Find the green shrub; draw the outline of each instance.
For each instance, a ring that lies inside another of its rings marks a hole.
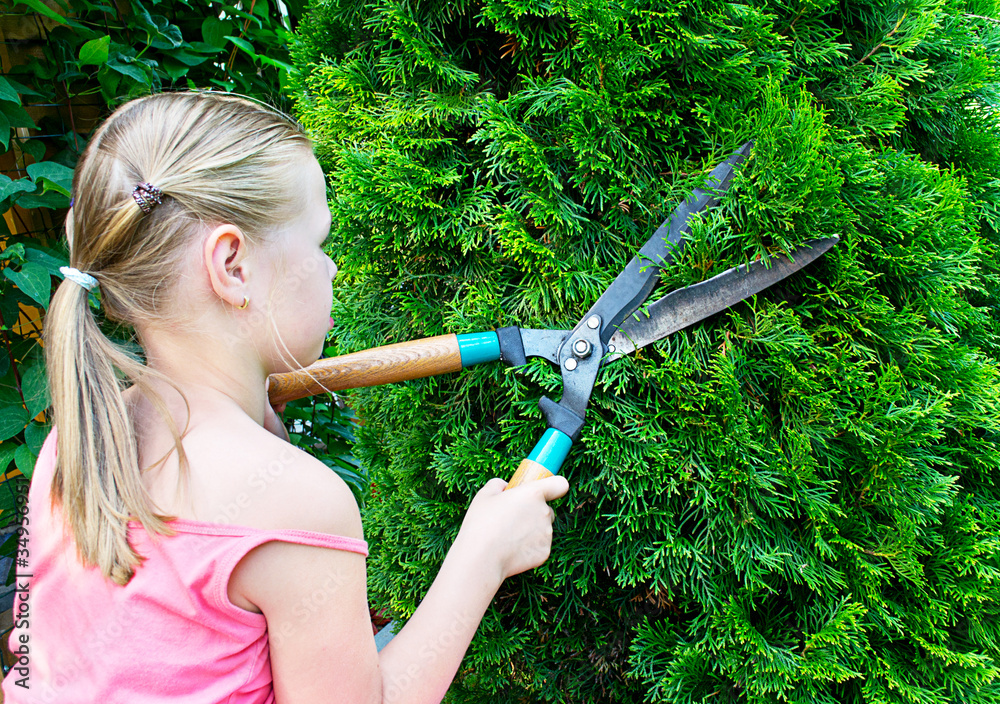
[[[504,0],[425,2],[325,0],[300,27],[296,109],[319,143],[333,188],[333,235],[341,269],[335,313],[341,353],[424,336],[504,326],[571,328],[674,205],[741,142],[755,140],[753,153],[731,196],[694,230],[681,259],[663,272],[659,294],[815,237],[838,235],[842,241],[827,256],[781,284],[601,372],[583,434],[563,468],[572,490],[558,506],[554,551],[547,565],[505,583],[481,626],[450,694],[453,701],[872,702],[996,702],[999,697],[1000,394],[996,307],[1000,176],[999,25],[995,1],[635,2]],[[537,358],[519,371],[488,364],[443,377],[354,392],[350,400],[365,421],[356,451],[373,474],[377,493],[365,511],[372,598],[401,618],[411,614],[436,573],[472,495],[490,476],[508,476],[545,428],[536,401],[561,394],[558,370]]]

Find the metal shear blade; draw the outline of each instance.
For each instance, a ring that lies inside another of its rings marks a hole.
[[[671,293],[648,306],[643,312],[634,315],[658,282],[660,267],[673,260],[683,247],[685,235],[690,232],[690,218],[716,205],[730,186],[738,167],[750,153],[752,142],[747,142],[711,172],[704,186],[697,188],[654,233],[575,327],[570,331],[521,331],[527,356],[542,356],[560,365],[563,382],[563,395],[558,404],[545,397],[539,402],[549,425],[574,440],[579,434],[598,370],[628,353],[718,312],[766,288],[816,259],[837,242],[837,237],[811,241],[791,254],[795,257],[782,256],[733,268],[711,279]]]
[[[788,255],[780,255],[765,261],[761,260],[729,269],[708,280],[674,291],[649,305],[644,311],[636,313],[624,321],[610,339],[608,352],[602,363],[608,364],[636,350],[723,310],[767,288],[817,259],[839,241],[838,236],[808,241]]]
[[[598,315],[601,342],[606,345],[618,326],[642,304],[658,282],[660,266],[671,261],[682,250],[684,236],[691,231],[689,222],[692,217],[718,204],[720,198],[730,187],[737,168],[749,154],[753,143],[748,142],[712,170],[703,186],[696,188],[688,198],[678,206],[645,243],[582,319],[580,325]],[[560,354],[563,360],[569,355]]]

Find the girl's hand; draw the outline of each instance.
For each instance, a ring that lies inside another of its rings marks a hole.
[[[560,475],[556,475],[521,485],[504,492],[507,482],[498,478],[490,480],[475,496],[464,519],[456,544],[462,543],[466,546],[477,546],[487,560],[486,564],[496,568],[500,581],[540,565],[548,559],[551,547],[554,513],[547,503],[566,494],[569,488],[568,481]]]

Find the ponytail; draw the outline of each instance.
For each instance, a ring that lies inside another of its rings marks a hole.
[[[128,582],[143,559],[130,545],[127,538],[128,521],[135,518],[148,530],[173,535],[166,522],[170,517],[156,515],[138,472],[138,448],[123,394],[125,382],[118,372],[135,381],[142,377],[144,366],[103,334],[90,310],[87,289],[67,279],[57,289],[47,315],[44,335],[54,423],[58,431],[58,459],[52,485],[53,503],[59,502],[65,520],[75,538],[78,555],[84,565],[97,567],[119,585]]]

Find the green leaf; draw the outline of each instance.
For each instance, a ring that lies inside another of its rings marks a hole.
[[[190,67],[178,61],[174,60],[166,55],[161,63],[162,68],[173,82],[183,77],[190,71]]]
[[[25,139],[19,139],[19,145],[22,150],[23,151],[31,156],[36,162],[44,160],[45,148],[45,144],[40,138],[29,138]]]
[[[214,45],[201,41],[193,41],[188,43],[185,47],[188,50],[197,53],[206,54],[210,56],[217,54],[225,48],[225,45],[219,46]]]
[[[68,257],[64,254],[55,250],[44,250],[36,246],[28,245],[24,251],[24,259],[31,262],[34,262],[42,266],[52,275],[58,275],[60,267],[64,266],[68,266]]]
[[[7,480],[11,484],[6,491],[0,492],[0,519],[6,523],[11,524],[17,521],[18,515],[18,510],[16,504],[16,497],[13,489],[15,477]],[[8,544],[12,544],[10,549],[15,553],[19,545],[18,540],[18,534],[15,532],[6,537],[5,548]],[[16,573],[16,562],[11,560],[9,570],[7,575],[8,580],[13,580]],[[24,476],[16,478],[24,480]],[[19,517],[23,520],[23,514]]]
[[[181,47],[184,43],[183,37],[180,29],[175,25],[169,24],[160,31],[160,36],[164,38],[171,46],[163,48],[176,48]]]
[[[27,444],[22,444],[17,447],[14,454],[14,459],[16,467],[29,479],[31,478],[37,458],[31,451]]]
[[[105,36],[91,40],[82,45],[79,53],[79,57],[81,65],[101,65],[107,63],[109,56],[109,50],[111,38],[109,34]]]
[[[167,56],[168,56],[188,66],[196,66],[203,63],[211,58],[210,56],[193,54],[182,49],[178,49],[167,52]]]
[[[71,195],[72,180],[74,171],[60,163],[48,161],[35,163],[28,166],[27,171],[30,177],[36,182],[43,181],[43,192],[54,190],[68,197]]]
[[[18,206],[25,208],[38,208],[61,209],[69,207],[69,199],[66,195],[53,191],[40,194],[31,193],[20,197],[17,201]]]
[[[0,474],[5,474],[11,462],[14,458],[15,451],[18,446],[11,442],[0,443]]]
[[[111,101],[117,93],[118,87],[121,81],[121,74],[112,70],[106,64],[98,70],[98,80],[101,86],[102,93],[107,101]]]
[[[51,424],[47,423],[40,423],[32,421],[25,429],[25,441],[31,450],[36,456],[40,454],[41,448],[48,435],[51,430]]]
[[[24,482],[25,477],[17,477],[6,480],[11,483],[6,491],[0,492],[0,520],[10,525],[14,524],[19,516],[23,521],[23,515],[19,515],[16,503],[16,497],[14,489],[15,483],[15,479],[20,479]],[[6,540],[3,546],[11,545],[10,550],[15,553],[19,546],[18,536],[15,531],[10,536],[6,536]],[[16,573],[16,562],[12,560],[7,574],[8,584],[12,583],[13,577]]]
[[[0,179],[7,179],[6,182],[0,180],[0,202],[18,193],[34,192],[38,186],[28,178],[23,178],[11,181],[7,176],[0,175]]]
[[[27,172],[32,179],[46,178],[54,182],[62,183],[71,182],[74,173],[73,169],[58,162],[50,161],[39,162],[28,165]]]
[[[21,104],[21,100],[20,96],[16,90],[6,78],[0,76],[0,100],[3,100],[13,102],[19,105]]]
[[[15,5],[19,4],[23,4],[40,13],[62,24],[67,24],[67,19],[59,14],[39,0],[16,0]]]
[[[50,273],[41,265],[31,262],[25,262],[18,273],[9,268],[3,270],[3,275],[10,280],[26,295],[38,303],[44,308],[48,308],[51,286]]]
[[[16,532],[15,532],[6,537],[2,545],[0,545],[0,556],[5,557],[11,557],[15,555],[18,547],[18,537]],[[14,448],[12,446],[11,451],[11,457],[13,457]]]
[[[29,417],[33,418],[48,407],[50,403],[47,382],[47,377],[44,363],[38,363],[22,374],[22,393],[24,397]]]
[[[19,405],[15,404],[0,406],[0,442],[6,441],[20,433],[25,427],[29,420],[26,409]]]
[[[226,15],[247,19],[254,23],[258,27],[262,27],[263,24],[260,18],[232,5],[223,5],[222,9]]]
[[[291,73],[297,72],[298,69],[292,65],[266,56],[262,54],[256,57],[264,64],[273,66],[283,71],[293,72]]]
[[[304,14],[306,5],[307,4],[306,0],[285,0],[284,4],[292,16],[298,17]]]
[[[0,381],[0,408],[10,406],[23,407],[23,402],[20,391],[20,386],[12,369],[8,366],[8,373]],[[23,298],[16,289],[0,299],[0,305],[3,305],[5,317],[13,321],[20,312],[18,301],[12,299]],[[11,349],[8,353],[8,359],[12,351]],[[19,295],[11,295],[13,293]]]
[[[87,78],[88,75],[74,65],[66,65],[69,67],[57,75],[55,80],[58,82],[72,82],[78,80]]]
[[[19,242],[8,246],[0,253],[0,260],[9,259],[14,259],[19,263],[23,262],[25,258],[25,246]]]
[[[212,78],[209,82],[220,87],[227,92],[231,92],[236,86],[235,81],[226,81],[218,79]]]
[[[24,127],[37,130],[37,126],[25,110],[24,108],[17,104],[6,101],[0,101],[0,110],[4,115],[10,127]]]
[[[41,183],[43,187],[43,194],[53,192],[59,193],[67,198],[71,198],[71,192],[68,186],[46,179],[42,179]]]
[[[228,35],[225,38],[256,60],[257,55],[253,48],[252,44],[243,39]]]
[[[21,97],[26,96],[35,96],[43,98],[52,97],[20,82],[9,76],[4,79]],[[21,103],[20,99],[16,102]]]
[[[156,24],[146,8],[140,3],[134,3],[133,7],[134,13],[132,20],[136,26],[151,34],[155,34],[158,30]]]
[[[113,70],[138,82],[147,86],[150,86],[150,80],[146,72],[134,65],[123,61],[116,57],[108,61],[107,66]]]
[[[11,131],[9,121],[6,116],[0,111],[0,138],[5,149],[9,149]]]

